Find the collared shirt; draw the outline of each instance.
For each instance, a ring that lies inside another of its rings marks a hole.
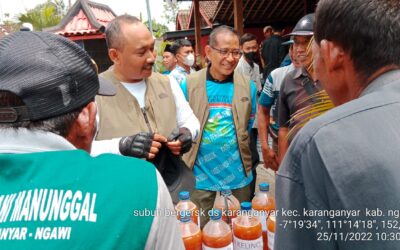
[[[399,211],[400,205],[399,179],[400,147],[400,70],[394,70],[385,73],[374,80],[362,93],[360,97],[337,107],[310,121],[300,132],[293,141],[276,176],[276,199],[277,211],[284,211],[298,212],[299,216],[293,217],[278,213],[276,225],[281,225],[286,221],[308,221],[319,226],[307,228],[276,226],[275,249],[335,249],[350,250],[373,249],[400,249],[400,241],[379,241],[381,235],[393,235],[398,233],[398,228],[381,226],[388,220],[397,220],[399,216],[390,215],[388,211]],[[372,240],[344,240],[352,235],[365,235]],[[357,222],[369,223],[372,227],[354,226]],[[368,210],[381,211],[381,214],[367,214]],[[335,222],[345,223],[344,226],[328,226]],[[319,235],[328,237],[333,240],[320,240]],[[343,216],[337,215],[341,212],[349,214]],[[317,216],[324,213],[330,213],[325,216]]]
[[[287,127],[291,129],[304,119],[309,117],[299,117],[293,120],[291,120],[296,112],[303,108],[308,106],[313,103],[313,99],[307,98],[311,95],[306,90],[305,84],[309,84],[312,91],[316,93],[322,90],[322,86],[320,85],[319,81],[314,82],[304,67],[301,67],[287,74],[282,84],[280,89],[279,110],[279,127]],[[288,141],[291,141],[296,133],[294,133],[292,138],[291,136]]]
[[[176,67],[171,71],[172,72],[168,75],[176,79],[177,83],[179,84],[184,80],[186,79],[189,74],[195,72],[191,67],[189,73],[182,67],[178,65],[176,65]]]
[[[278,116],[279,104],[279,94],[282,83],[287,74],[295,69],[294,65],[290,63],[290,65],[278,68],[272,71],[266,80],[258,102],[262,106],[271,109],[273,119],[273,123],[270,123],[270,125],[276,132],[279,128]]]
[[[239,73],[249,76],[251,80],[253,80],[255,83],[257,88],[257,92],[261,90],[261,76],[259,66],[257,63],[253,63],[251,64],[248,62],[246,60],[244,55],[242,55],[235,70]]]
[[[155,170],[157,179],[152,180],[157,182],[157,188],[158,192],[156,210],[154,217],[148,237],[146,242],[145,249],[184,249],[183,243],[176,218],[172,216],[166,216],[161,213],[174,211],[174,209],[169,192],[159,172]],[[41,131],[33,131],[23,128],[18,129],[0,129],[0,154],[18,154],[33,153],[53,151],[58,151],[77,150],[72,144],[64,138],[53,133]],[[9,183],[13,182],[12,178],[8,175],[6,171],[0,172],[0,177]],[[71,182],[71,187],[75,187],[79,181]],[[57,164],[53,172],[57,173]],[[32,188],[37,183],[32,182]],[[61,174],[58,178],[65,178]],[[76,179],[83,178],[83,174]],[[57,226],[62,225],[59,220]],[[6,166],[0,164],[0,168]],[[0,197],[4,194],[0,192]],[[71,242],[67,244],[71,247]],[[37,166],[39,170],[41,166]],[[41,173],[37,172],[38,176]],[[132,212],[133,215],[133,207]]]
[[[235,70],[236,72],[249,76],[252,81],[256,84],[256,87],[258,94],[261,90],[261,76],[259,66],[256,62],[251,64],[247,62],[244,55],[242,55]],[[253,124],[253,128],[258,128],[257,121],[257,113],[256,111],[255,121]],[[258,101],[258,97],[257,95],[257,99]]]

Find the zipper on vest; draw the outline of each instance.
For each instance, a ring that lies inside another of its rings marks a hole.
[[[240,146],[239,137],[237,133],[237,129],[235,123],[236,122],[233,122],[233,126],[234,128],[235,134],[237,141],[238,148],[239,154],[242,164],[242,165],[246,179],[248,176],[248,174],[247,173],[245,164],[243,160],[241,151]],[[232,105],[232,116],[234,116],[235,115],[233,111],[233,103]],[[239,120],[237,116],[236,115],[236,119],[239,123]],[[233,119],[234,121],[234,117],[232,117]]]
[[[150,125],[147,115],[147,114],[144,108],[141,108],[141,110],[143,114],[144,118],[150,133],[154,133],[153,132]]]

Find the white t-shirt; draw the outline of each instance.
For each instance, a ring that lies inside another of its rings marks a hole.
[[[121,83],[129,92],[131,94],[135,97],[138,102],[140,106],[140,108],[142,108],[146,105],[145,104],[144,98],[147,87],[145,81],[143,80],[137,83],[129,83],[121,82]]]
[[[177,128],[185,127],[189,129],[192,135],[192,139],[195,141],[199,133],[200,128],[200,124],[189,105],[184,96],[182,91],[174,77],[169,77],[171,89],[173,94],[176,107],[176,112]],[[91,153],[92,156],[96,156],[103,153],[107,153],[120,154],[119,149],[119,142],[121,138],[114,138],[109,140],[93,141]],[[145,106],[145,102],[144,100],[147,87],[145,80],[137,83],[122,83],[125,88],[136,98],[141,108]],[[96,119],[99,124],[99,120],[100,121],[98,112]]]

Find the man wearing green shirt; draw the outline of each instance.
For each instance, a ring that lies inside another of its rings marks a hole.
[[[167,188],[152,164],[138,159],[107,154],[92,158],[89,153],[96,130],[96,117],[97,109],[94,100],[95,95],[114,95],[116,90],[98,77],[90,58],[78,45],[62,37],[48,33],[24,31],[11,34],[0,40],[0,242],[0,249],[180,249],[184,249],[175,216],[165,216],[174,211]]]

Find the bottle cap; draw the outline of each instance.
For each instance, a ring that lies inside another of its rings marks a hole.
[[[179,199],[182,200],[189,200],[190,196],[189,192],[187,191],[181,191],[179,194]]]
[[[264,182],[262,183],[260,183],[259,186],[259,190],[264,192],[268,192],[269,190],[269,184]]]
[[[209,215],[212,221],[213,220],[217,220],[221,219],[222,215],[222,214],[221,210],[217,209],[212,209],[209,211]]]
[[[251,210],[252,206],[251,208],[251,203],[249,202],[242,202],[241,205],[241,210],[247,211]]]
[[[232,195],[232,194],[231,190],[223,190],[220,192],[222,196],[228,196]]]

